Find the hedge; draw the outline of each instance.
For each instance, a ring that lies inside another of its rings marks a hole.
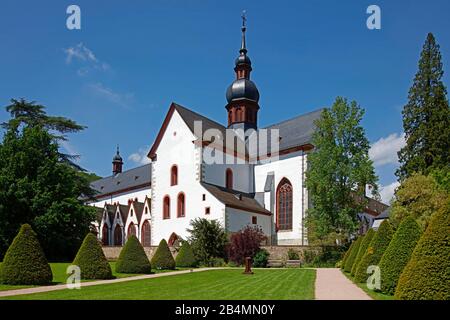
[[[391,240],[393,235],[393,231],[391,226],[389,222],[386,220],[381,223],[381,224],[371,241],[368,248],[362,257],[360,262],[356,269],[355,278],[356,282],[365,282],[369,276],[367,273],[367,268],[372,265],[378,265],[381,258],[389,244]]]
[[[36,234],[28,224],[21,225],[21,227],[17,235],[13,240],[4,257],[3,262],[0,267],[0,283],[12,285],[42,285],[49,284],[52,280],[53,277],[52,272],[38,239]]]
[[[355,242],[353,241],[348,249],[345,253],[341,263],[341,269],[344,269],[345,265],[346,262],[350,253],[351,252]]]
[[[400,275],[408,262],[415,247],[421,235],[421,228],[413,217],[407,217],[402,221],[394,235],[388,247],[382,257],[379,264],[381,273],[381,292],[388,294],[393,295]]]
[[[359,249],[354,263],[351,270],[351,276],[355,276],[356,271],[359,264],[363,256],[366,252],[372,239],[375,234],[376,233],[374,229],[370,228],[368,232],[366,234],[361,244]]]
[[[352,249],[351,252],[350,252],[344,267],[344,271],[346,272],[350,272],[354,262],[357,253],[359,249],[360,244],[362,240],[362,237],[358,237],[354,244]]]
[[[167,243],[165,239],[162,239],[159,244],[158,248],[153,256],[151,261],[151,265],[155,268],[159,270],[164,269],[175,269],[175,261],[173,258]]]
[[[432,215],[429,225],[418,242],[413,252],[410,260],[403,271],[399,279],[395,295],[396,299],[408,300],[412,299],[417,300],[431,299],[436,300],[450,300],[450,231],[450,203],[446,206]]]
[[[94,234],[88,233],[83,241],[73,262],[73,264],[79,266],[81,273],[81,279],[113,279],[111,268],[104,254],[100,243]]]
[[[115,268],[116,272],[122,273],[135,274],[147,274],[151,273],[151,265],[149,260],[141,244],[135,235],[131,235],[124,246],[121,251],[118,259],[116,263]]]
[[[177,268],[178,267],[195,267],[197,266],[197,262],[195,258],[194,253],[191,246],[187,241],[183,241],[182,245],[179,252],[178,253],[175,260]]]

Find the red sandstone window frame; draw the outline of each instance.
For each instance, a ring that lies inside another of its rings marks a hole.
[[[163,198],[163,219],[170,219],[170,197],[167,195],[166,194]]]
[[[186,198],[185,194],[182,192],[180,192],[177,196],[177,216],[178,218],[185,217],[186,215],[186,205],[185,207]]]
[[[293,188],[291,183],[288,178],[283,178],[279,183],[277,188],[276,195],[276,227],[277,231],[292,231],[293,227]]]
[[[170,172],[170,185],[173,186],[177,185],[178,183],[178,169],[177,165],[172,165]]]
[[[143,246],[151,246],[151,228],[150,224],[148,220],[145,220],[143,223],[141,230],[141,242]]]
[[[231,168],[227,168],[226,170],[225,177],[225,187],[228,189],[232,190],[233,188],[233,170]]]

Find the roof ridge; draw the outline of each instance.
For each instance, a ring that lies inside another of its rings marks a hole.
[[[299,115],[293,117],[276,123],[263,127],[263,129],[266,129],[270,127],[278,126],[285,123],[293,120],[296,119],[306,116],[310,114],[315,113],[319,111],[322,111],[328,108],[326,107],[322,107],[308,112],[303,114]]]
[[[192,113],[203,118],[205,118],[214,123],[224,128],[226,127],[222,124],[208,117],[190,109],[181,105],[177,103],[173,102],[176,108],[180,108]]]

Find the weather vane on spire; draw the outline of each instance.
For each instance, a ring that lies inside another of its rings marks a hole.
[[[242,28],[245,28],[246,26],[246,19],[247,21],[246,14],[246,10],[243,10],[242,13],[241,17],[242,19]]]

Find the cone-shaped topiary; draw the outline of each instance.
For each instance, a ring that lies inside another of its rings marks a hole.
[[[341,265],[341,269],[344,269],[346,261],[347,261],[348,257],[354,246],[355,241],[353,241],[348,249],[344,255]]]
[[[415,247],[421,235],[421,228],[413,217],[406,217],[400,224],[398,229],[395,233],[388,247],[382,257],[379,264],[381,273],[381,291],[387,294],[393,295],[400,275],[408,262]]]
[[[404,269],[399,279],[395,293],[396,299],[409,300],[420,300],[424,299],[443,300],[450,300],[450,231],[450,205],[449,205],[432,215],[429,225],[418,242],[413,252],[410,260]]]
[[[362,241],[359,249],[354,263],[351,270],[351,275],[354,276],[356,272],[358,266],[363,256],[367,250],[372,239],[375,233],[374,229],[370,228],[369,230]]]
[[[21,225],[21,227],[19,232],[12,242],[5,254],[3,262],[0,267],[0,283],[14,285],[40,285],[49,284],[53,278],[51,269],[38,240],[36,234],[28,224]]]
[[[178,267],[195,267],[197,264],[192,248],[188,242],[184,241],[178,254],[175,259],[176,265]]]
[[[104,254],[101,246],[95,235],[91,233],[88,233],[83,241],[73,262],[73,264],[80,267],[81,275],[81,279],[113,279],[111,268]]]
[[[367,268],[372,265],[378,265],[381,258],[389,244],[391,240],[393,235],[393,231],[391,226],[389,222],[386,220],[381,223],[381,224],[371,241],[368,248],[361,259],[356,271],[355,276],[355,280],[358,282],[365,282],[370,274],[367,274]]]
[[[149,260],[141,244],[135,235],[131,235],[124,246],[121,251],[118,259],[116,263],[115,268],[116,272],[122,273],[135,274],[133,273],[142,274],[147,274],[151,273],[151,265]]]
[[[362,237],[358,237],[355,242],[353,246],[352,251],[350,252],[344,267],[344,271],[346,272],[350,272],[352,267],[357,253],[359,249],[360,244],[362,240]]]
[[[162,239],[160,242],[158,247],[155,253],[152,258],[151,263],[152,266],[157,269],[175,269],[175,262],[165,239]]]

